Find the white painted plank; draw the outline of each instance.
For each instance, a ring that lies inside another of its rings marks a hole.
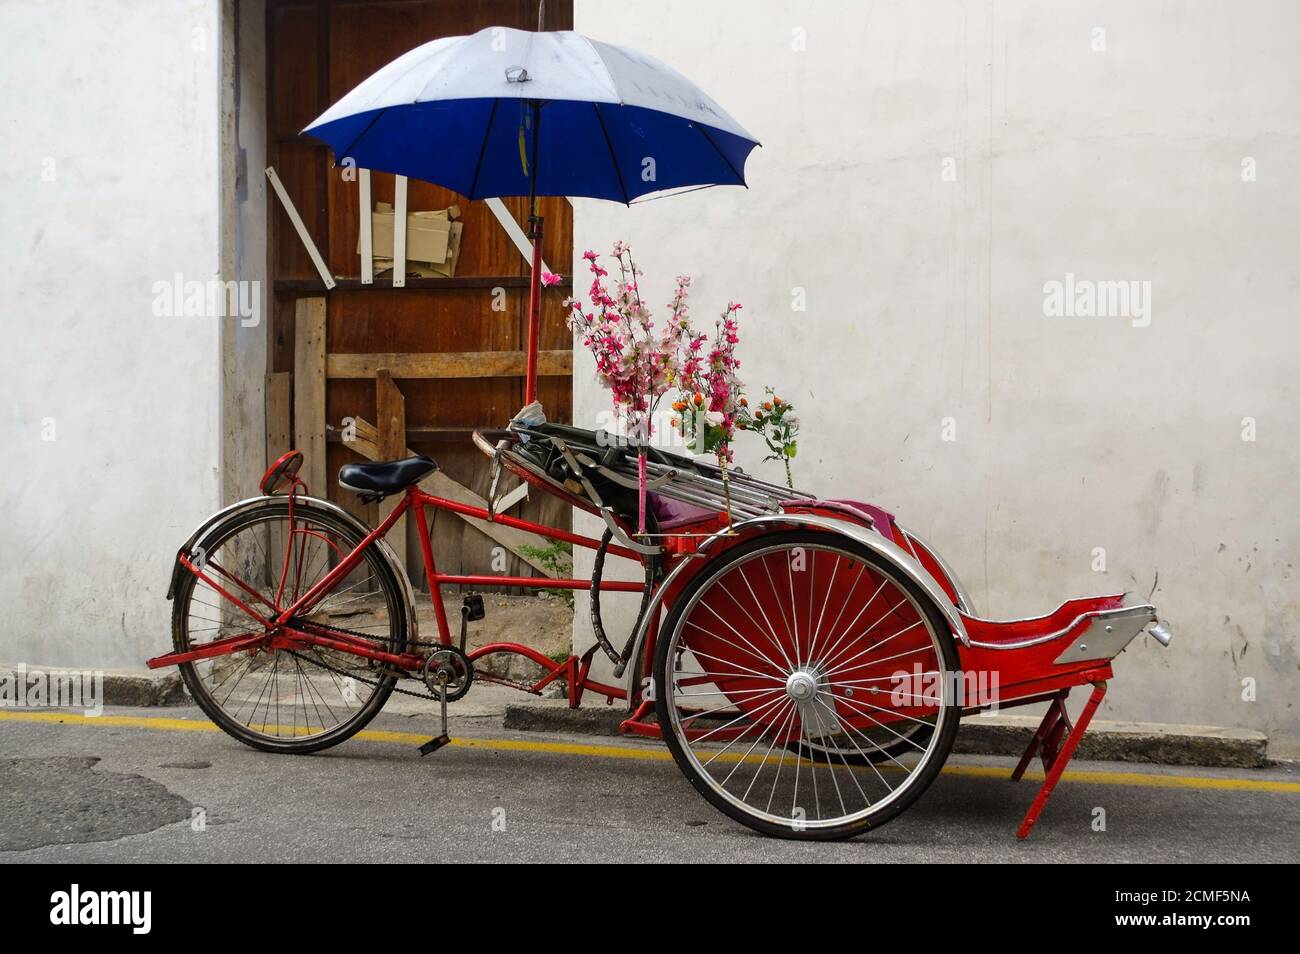
[[[327,289],[333,289],[336,284],[297,210],[273,167],[267,167],[265,172],[297,232]]]
[[[405,287],[405,282],[407,224],[407,203],[408,181],[406,176],[397,175],[395,179],[395,201],[393,274],[393,287]]]
[[[484,201],[505,230],[525,260],[531,265],[532,255],[531,244],[526,234],[499,198],[489,198]],[[545,273],[551,271],[543,260],[542,269]]]
[[[369,169],[359,169],[359,178],[360,228],[361,258],[361,284],[368,285],[373,284],[373,253],[372,220],[371,177]]]
[[[498,499],[495,509],[497,513],[505,513],[522,501],[528,499],[529,483],[523,482],[516,487]]]

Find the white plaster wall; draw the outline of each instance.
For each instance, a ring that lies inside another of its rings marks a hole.
[[[249,284],[250,300],[258,304],[257,318],[221,321],[222,342],[221,469],[223,500],[231,502],[259,494],[258,484],[266,468],[265,380],[270,319],[267,242],[266,115],[266,12],[264,0],[222,0],[222,89],[220,150],[222,177],[221,231],[223,276]]]
[[[219,504],[220,320],[153,316],[153,283],[180,274],[203,282],[219,276],[219,5],[218,0],[7,0],[0,7],[0,323],[0,378],[5,389],[3,498],[0,502],[0,661],[92,667],[134,666],[170,645],[167,582],[176,549],[196,524]]]
[[[613,4],[576,0],[579,31],[654,53],[695,79],[765,143],[748,164],[749,190],[725,188],[632,207],[579,200],[574,252],[630,239],[657,300],[667,300],[673,274],[694,274],[695,314],[708,317],[731,297],[743,302],[742,360],[751,385],[774,384],[799,406],[806,426],[796,476],[819,492],[879,502],[941,549],[968,583],[984,615],[1021,616],[1047,611],[1067,596],[1132,589],[1153,599],[1178,635],[1169,651],[1145,639],[1122,656],[1102,717],[1254,727],[1269,732],[1277,753],[1300,747],[1297,668],[1300,432],[1297,403],[1300,182],[1300,6],[1290,2],[965,2],[827,3],[739,0]],[[1152,323],[1044,317],[1043,284],[1071,272],[1082,278],[1151,281]],[[576,419],[590,422],[609,405],[581,354],[575,374]],[[1242,158],[1256,159],[1258,181],[1242,182]],[[807,312],[791,311],[794,288],[806,289]],[[1257,421],[1257,441],[1242,441],[1244,417]],[[1256,680],[1257,702],[1242,701],[1244,678]],[[1106,573],[1093,571],[1095,547],[1106,548]],[[955,421],[956,441],[941,440],[943,419]],[[738,456],[752,468],[760,455],[747,443]],[[942,180],[944,158],[955,160],[956,182]],[[1096,27],[1105,29],[1106,51],[1092,50]],[[590,644],[582,611],[574,642]]]

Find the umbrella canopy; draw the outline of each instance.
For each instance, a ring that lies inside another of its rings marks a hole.
[[[360,167],[400,174],[442,185],[472,199],[524,195],[584,196],[625,202],[652,192],[704,185],[744,184],[744,163],[757,141],[712,99],[680,74],[653,57],[571,32],[531,32],[493,26],[472,35],[433,40],[403,55],[365,80],[303,131],[329,143],[337,158],[351,157]]]

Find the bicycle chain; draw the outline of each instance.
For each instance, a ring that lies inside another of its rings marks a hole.
[[[284,650],[296,658],[333,672],[338,675],[377,687],[380,685],[380,680],[363,677],[352,671],[343,670],[319,659],[313,659],[294,650]],[[418,698],[438,701],[439,697],[428,690],[421,692],[402,688],[395,684],[392,691]],[[332,625],[316,624],[328,629],[356,637],[373,641],[377,638],[372,634],[363,633]],[[446,644],[436,641],[407,640],[407,646],[412,647],[444,648]],[[399,681],[402,678],[417,679],[404,672],[393,673]]]

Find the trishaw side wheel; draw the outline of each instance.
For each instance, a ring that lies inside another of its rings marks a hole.
[[[697,790],[726,815],[764,834],[810,841],[853,837],[893,819],[915,802],[938,774],[952,746],[960,717],[958,655],[945,617],[928,595],[882,556],[855,541],[824,532],[799,530],[763,535],[723,552],[692,580],[674,602],[660,632],[653,669],[657,719],[674,759]]]
[[[183,663],[177,667],[194,701],[223,731],[251,747],[272,752],[306,755],[337,744],[356,734],[382,709],[397,679],[390,669],[357,655],[313,646],[301,649],[247,651]],[[198,561],[210,578],[266,613],[269,607],[288,605],[326,575],[339,560],[363,541],[359,530],[339,516],[299,498],[291,513],[287,497],[273,497],[212,527],[199,542]],[[376,649],[399,653],[408,645],[410,623],[403,589],[386,559],[374,545],[366,550],[360,564],[319,601],[306,620],[372,639]],[[261,629],[230,600],[190,572],[180,574],[173,605],[173,646],[184,653],[221,638],[257,632]]]

